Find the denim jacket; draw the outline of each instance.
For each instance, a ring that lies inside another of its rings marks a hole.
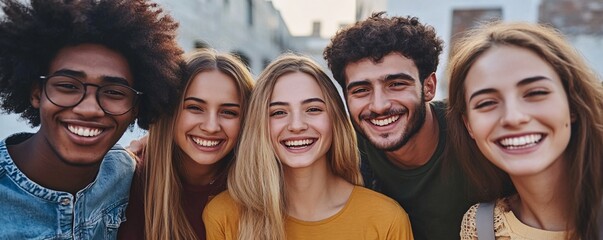
[[[118,226],[125,220],[125,212],[128,201],[131,182],[135,167],[135,162],[127,152],[119,145],[114,146],[105,156],[102,162],[96,179],[85,188],[77,192],[75,197],[70,193],[52,190],[41,186],[24,175],[14,163],[7,149],[6,142],[13,143],[18,136],[14,135],[0,142],[0,239],[116,239]]]

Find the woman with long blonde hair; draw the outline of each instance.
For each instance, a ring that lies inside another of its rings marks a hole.
[[[209,203],[204,214],[208,239],[413,239],[408,216],[396,202],[383,195],[361,187],[362,180],[359,169],[359,157],[353,127],[345,112],[344,104],[331,80],[315,62],[306,57],[286,53],[270,64],[262,73],[252,94],[236,159],[229,173],[228,189]]]
[[[600,215],[603,181],[602,171],[603,147],[603,88],[600,81],[581,56],[555,29],[537,24],[525,23],[503,23],[499,22],[486,25],[471,31],[456,46],[449,65],[450,86],[449,93],[449,128],[453,137],[456,149],[469,176],[480,189],[484,201],[493,203],[476,204],[464,215],[461,239],[477,239],[480,222],[492,229],[490,237],[500,239],[598,239],[601,223],[597,219]],[[476,216],[481,210],[492,216],[486,221],[477,221]],[[509,180],[513,183],[514,193],[508,194],[504,189],[504,183]]]
[[[209,48],[191,53],[186,60],[186,81],[176,114],[161,119],[150,127],[148,141],[139,173],[132,186],[130,203],[127,214],[127,221],[120,229],[119,238],[124,239],[173,239],[178,240],[205,239],[205,229],[201,218],[203,209],[208,201],[226,188],[226,176],[238,139],[253,81],[250,73],[241,61],[229,54],[219,53]]]

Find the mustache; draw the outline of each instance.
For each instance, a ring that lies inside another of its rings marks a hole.
[[[359,115],[359,119],[363,120],[367,120],[377,118],[382,116],[401,115],[408,113],[408,109],[406,108],[401,108],[397,109],[391,109],[383,113],[377,114],[379,113],[371,112],[367,113],[363,113]]]

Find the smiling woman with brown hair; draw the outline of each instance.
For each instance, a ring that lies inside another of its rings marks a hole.
[[[449,66],[450,84],[450,130],[454,137],[455,149],[464,157],[462,163],[470,177],[481,190],[485,200],[495,201],[494,218],[489,224],[494,224],[494,236],[506,239],[598,239],[599,223],[596,218],[601,206],[603,143],[603,89],[599,80],[582,58],[556,30],[541,25],[525,23],[493,23],[471,31],[456,47]],[[476,211],[484,211],[486,203],[472,206],[464,217],[461,235],[462,239],[477,239],[476,222]],[[502,186],[509,178],[512,182],[516,193],[506,196]]]

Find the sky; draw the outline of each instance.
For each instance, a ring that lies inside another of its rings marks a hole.
[[[312,30],[312,21],[322,21],[321,32],[321,37],[330,38],[337,30],[341,24],[350,24],[354,22],[355,8],[355,0],[272,0],[275,7],[279,9],[292,35],[299,36],[310,35]],[[34,132],[38,129],[32,129],[25,120],[19,118],[18,115],[13,114],[9,115],[0,113],[0,140],[13,133],[22,132]],[[145,132],[136,127],[133,131],[128,130],[119,142],[121,145],[128,145],[131,140],[142,136]]]
[[[297,36],[301,36],[310,35],[312,31],[312,21],[321,21],[321,36],[328,38],[335,34],[341,24],[352,24],[355,20],[355,6],[356,0],[272,0],[274,7],[279,9],[292,35]]]

